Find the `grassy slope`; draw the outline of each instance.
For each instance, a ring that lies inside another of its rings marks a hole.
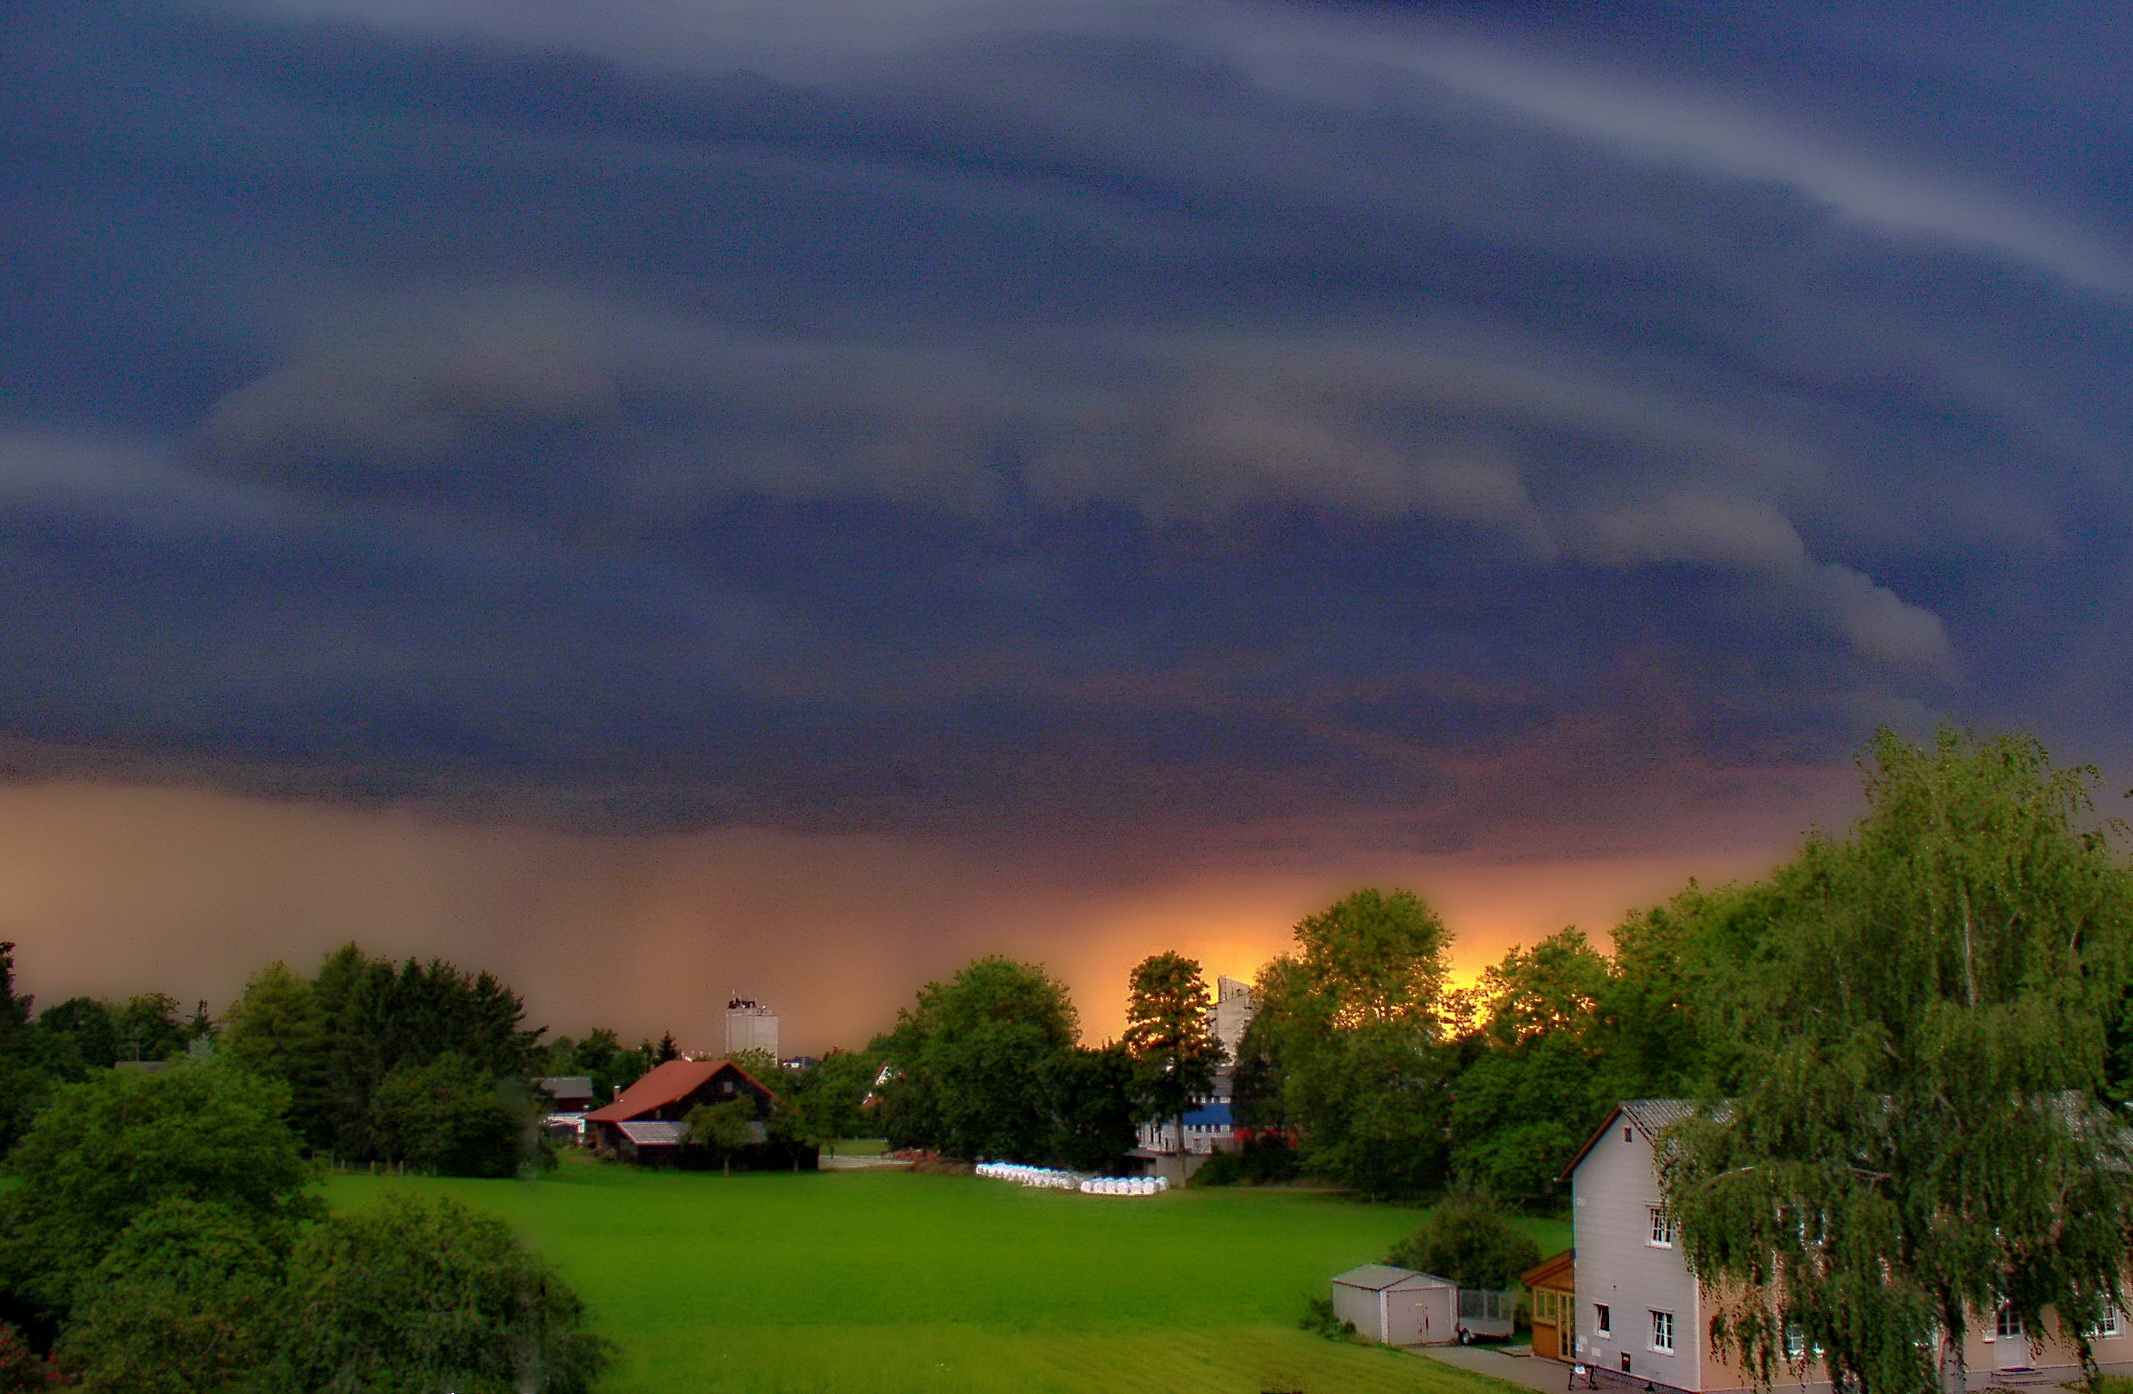
[[[1327,1342],[1296,1329],[1305,1292],[1323,1293],[1331,1273],[1381,1256],[1419,1213],[1304,1191],[1194,1190],[1148,1199],[1082,1197],[981,1180],[892,1173],[732,1176],[647,1174],[613,1166],[571,1165],[542,1182],[390,1181],[343,1175],[329,1184],[334,1205],[358,1204],[388,1184],[438,1188],[505,1215],[569,1275],[623,1351],[612,1394],[845,1390],[1039,1394],[1086,1390],[1240,1394],[1272,1389],[1500,1394],[1504,1386],[1405,1355]],[[1535,1221],[1536,1238],[1551,1252],[1567,1239],[1567,1223]]]

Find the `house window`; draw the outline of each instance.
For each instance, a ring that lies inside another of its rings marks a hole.
[[[1649,1244],[1658,1247],[1672,1247],[1674,1238],[1672,1218],[1669,1212],[1661,1207],[1648,1207],[1649,1223]]]
[[[1623,1140],[1625,1143],[1633,1141],[1633,1134],[1631,1126],[1625,1126],[1623,1130]]]
[[[2019,1339],[2025,1334],[2020,1317],[2008,1306],[2002,1306],[1997,1312],[1995,1326],[1995,1335],[1997,1339]]]
[[[1611,1336],[1611,1310],[1609,1304],[1595,1304],[1595,1331],[1598,1336]]]
[[[1674,1313],[1654,1310],[1650,1312],[1651,1324],[1651,1350],[1671,1354],[1674,1350]]]
[[[2119,1314],[2115,1304],[2107,1299],[2101,1315],[2089,1334],[2091,1338],[2114,1337],[2120,1334]]]
[[[1820,1343],[1809,1343],[1801,1323],[1795,1320],[1787,1320],[1785,1329],[1784,1344],[1786,1358],[1796,1361],[1808,1358],[1821,1360],[1826,1352]]]

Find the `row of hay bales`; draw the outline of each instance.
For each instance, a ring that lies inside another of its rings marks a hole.
[[[1002,1162],[981,1162],[974,1169],[976,1176],[1005,1180],[1032,1187],[1078,1191],[1084,1194],[1143,1196],[1159,1194],[1169,1188],[1168,1178],[1088,1177],[1059,1169]]]

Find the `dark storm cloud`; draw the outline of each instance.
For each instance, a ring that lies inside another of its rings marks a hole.
[[[2026,722],[2110,758],[2133,736],[2095,703],[2124,673],[2130,255],[2124,158],[2083,143],[2125,114],[2114,88],[2055,70],[2056,38],[1877,12],[1771,20],[1756,6],[1671,21],[1331,7],[557,3],[474,0],[286,0],[285,4],[18,7],[4,29],[0,465],[10,760],[25,775],[84,769],[344,797],[412,799],[581,827],[733,822],[894,829],[1317,817],[1337,807],[1403,808],[1398,835],[1453,846],[1463,817],[1548,822],[1595,811],[1629,752],[1717,788],[1723,769],[1826,762],[1878,720]],[[1479,797],[1494,769],[1527,792]]]

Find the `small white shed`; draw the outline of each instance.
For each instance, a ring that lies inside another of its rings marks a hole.
[[[1332,1279],[1332,1301],[1336,1317],[1353,1322],[1359,1334],[1382,1344],[1399,1346],[1448,1343],[1456,1338],[1457,1285],[1447,1279],[1387,1265],[1364,1265]]]

